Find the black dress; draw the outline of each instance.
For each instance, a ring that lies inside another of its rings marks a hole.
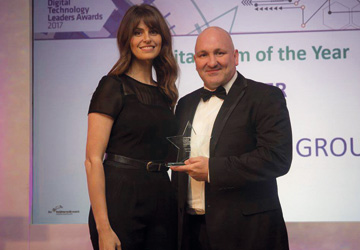
[[[141,170],[116,162],[104,160],[106,198],[109,220],[112,228],[121,241],[122,250],[148,249],[169,250],[176,248],[176,201],[174,192],[167,172],[147,172],[145,168]],[[165,161],[168,154],[169,143],[166,139],[167,136],[175,135],[177,131],[176,120],[169,107],[169,103],[158,87],[141,83],[126,75],[119,76],[106,76],[102,78],[93,96],[90,104],[89,113],[95,112],[111,116],[114,120],[106,152],[144,161],[156,160]],[[89,225],[91,238],[94,249],[98,249],[98,236],[93,215],[90,208]]]

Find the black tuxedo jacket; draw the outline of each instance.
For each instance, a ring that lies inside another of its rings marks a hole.
[[[244,78],[241,74],[237,73],[238,77],[231,88],[220,109],[215,121],[210,142],[210,150],[209,167],[210,183],[206,183],[205,191],[206,225],[212,250],[221,250],[288,249],[287,233],[278,196],[276,178],[287,173],[290,167],[292,156],[292,137],[290,121],[285,99],[282,91],[278,88]],[[186,235],[186,214],[188,179],[188,175],[184,173],[177,173],[173,171],[172,180],[177,189],[179,205],[178,209],[179,217],[179,249],[183,249],[183,240]],[[200,89],[187,95],[179,100],[176,110],[176,114],[180,125],[179,131],[183,131],[188,121],[192,122],[197,106],[200,100]]]

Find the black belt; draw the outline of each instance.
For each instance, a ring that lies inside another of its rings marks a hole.
[[[106,160],[114,161],[117,162],[133,166],[134,168],[141,169],[145,169],[150,172],[157,172],[168,171],[169,167],[168,169],[166,162],[152,161],[145,161],[134,159],[119,155],[113,154],[106,154],[105,159]]]

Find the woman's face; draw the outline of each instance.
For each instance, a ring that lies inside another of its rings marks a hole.
[[[161,35],[156,30],[149,28],[142,20],[134,31],[130,43],[130,47],[133,54],[138,60],[151,60],[151,61],[159,55],[161,49],[162,41]]]

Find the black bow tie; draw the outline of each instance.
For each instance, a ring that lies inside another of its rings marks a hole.
[[[213,96],[211,95],[216,95],[217,97],[221,99],[225,99],[226,95],[226,91],[223,86],[219,86],[215,91],[210,91],[204,88],[202,89],[200,93],[201,97],[203,100],[205,102],[211,98]]]

